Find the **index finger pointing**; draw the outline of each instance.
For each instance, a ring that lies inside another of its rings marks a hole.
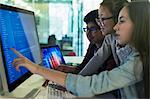
[[[9,48],[19,57],[24,57],[21,53],[14,48]]]

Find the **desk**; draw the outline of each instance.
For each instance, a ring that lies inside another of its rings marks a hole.
[[[12,92],[9,94],[5,96],[0,96],[0,99],[46,99],[46,95],[47,91],[45,87],[42,87],[42,83],[43,84],[45,80],[42,76],[34,74],[35,75],[33,75],[23,83],[19,86]],[[26,93],[25,94],[24,96],[24,89],[25,91],[29,90],[27,91],[31,90],[31,86],[33,88],[39,88],[40,89],[39,93],[34,94],[37,95],[33,97],[35,98],[23,98],[22,97],[25,97]],[[67,96],[70,98],[76,97],[74,96],[68,92],[67,91]],[[17,97],[21,97],[21,98],[15,98],[17,96]],[[11,97],[15,97],[13,98]]]
[[[84,57],[82,56],[64,56],[64,59],[66,63],[68,63],[79,64],[83,61]]]
[[[20,97],[21,98],[26,96],[24,95],[26,95],[31,91],[33,91],[31,90],[37,88],[41,88],[41,87],[45,80],[42,76],[35,74],[34,74],[30,77],[20,85],[13,91],[12,92],[7,94],[4,96],[0,96],[0,99],[17,99],[15,98],[11,98],[14,97]]]

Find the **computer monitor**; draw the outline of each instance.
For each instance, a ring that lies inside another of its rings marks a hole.
[[[46,46],[41,48],[42,54],[42,60],[43,66],[44,66],[49,69],[55,69],[61,64],[65,64],[65,61],[62,54],[60,49],[58,45],[54,45],[56,46]]]
[[[14,48],[16,49],[26,57],[30,60],[36,63],[36,64],[40,64],[42,61],[41,56],[39,43],[36,26],[34,12],[18,8],[1,4],[0,5],[0,43],[1,51],[0,53],[3,55],[0,55],[2,59],[1,60],[2,63],[0,65],[4,67],[6,77],[6,82],[4,81],[6,84],[2,84],[8,86],[4,86],[5,91],[11,92],[12,91],[21,84],[33,74],[28,71],[28,70],[22,67],[20,67],[20,72],[16,71],[16,70],[12,65],[13,60],[17,57],[10,49],[10,48]],[[0,71],[3,72],[4,72],[4,71]]]

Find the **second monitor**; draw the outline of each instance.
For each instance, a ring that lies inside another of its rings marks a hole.
[[[43,47],[41,48],[42,54],[43,58],[42,56],[42,60],[43,66],[45,66],[47,68],[51,69],[55,69],[61,64],[65,64],[65,61],[62,54],[60,49],[58,45],[54,45],[56,46],[49,46]]]

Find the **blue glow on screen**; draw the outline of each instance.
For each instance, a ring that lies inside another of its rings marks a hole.
[[[65,62],[61,52],[59,48],[60,47],[55,46],[55,47],[46,48],[42,48],[42,52],[43,58],[42,60],[44,61],[42,61],[44,66],[47,68],[52,69],[53,68],[54,69],[58,67],[56,66],[59,66],[61,64],[65,64]]]
[[[23,55],[29,59],[34,62],[34,59],[30,48],[31,44],[29,44],[30,39],[31,41],[34,40],[32,36],[33,35],[27,36],[28,34],[26,27],[26,26],[30,26],[28,22],[33,20],[33,16],[31,16],[28,14],[21,13],[13,11],[4,10],[0,9],[0,36],[2,45],[2,49],[4,54],[5,60],[5,64],[7,72],[7,79],[9,84],[13,83],[15,81],[21,77],[23,75],[28,72],[28,70],[22,67],[20,69],[21,72],[16,71],[15,69],[12,65],[12,61],[17,57],[10,49],[10,48],[14,48],[21,52]],[[28,31],[30,31],[30,28],[27,29],[29,29]]]

